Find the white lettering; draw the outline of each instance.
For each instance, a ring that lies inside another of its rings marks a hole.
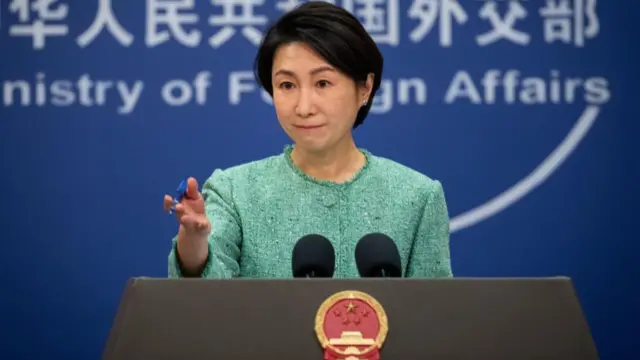
[[[9,32],[10,36],[31,37],[33,50],[41,50],[45,48],[46,39],[49,37],[60,37],[68,34],[68,26],[59,22],[67,18],[69,12],[67,4],[61,4],[56,0],[37,0],[33,1],[27,0],[12,0],[9,4],[9,13],[17,14],[19,23],[9,27]],[[35,19],[32,19],[31,12],[33,11]]]
[[[242,93],[250,93],[255,91],[257,87],[255,81],[252,71],[236,71],[229,74],[229,87],[228,91],[229,99],[229,103],[232,105],[238,105],[241,100]]]
[[[36,77],[35,102],[37,106],[41,107],[45,105],[46,103],[46,90],[45,77],[43,73],[39,73],[35,75],[37,76]]]
[[[211,80],[212,74],[207,71],[200,71],[195,77],[193,82],[193,86],[195,90],[196,96],[196,100],[195,100],[198,105],[204,105],[207,101],[207,96],[208,90],[211,85]]]
[[[56,106],[60,107],[71,106],[74,102],[76,98],[73,88],[73,82],[66,80],[59,80],[51,83],[50,87],[51,99],[51,103]]]
[[[391,81],[386,79],[381,81],[380,87],[373,100],[371,105],[370,112],[372,114],[381,114],[389,112],[393,106],[393,85]]]
[[[511,69],[506,71],[492,69],[485,72],[480,82],[482,86],[477,86],[470,74],[464,71],[457,72],[447,90],[445,97],[445,103],[451,104],[463,98],[473,104],[524,104],[529,105],[552,104],[572,104],[581,100],[591,105],[600,105],[608,102],[611,96],[608,81],[602,77],[583,78],[563,78],[558,70],[551,70],[548,78],[536,77],[523,77],[520,71]]]
[[[141,96],[144,85],[142,81],[137,81],[130,83],[123,80],[93,80],[89,74],[83,74],[75,82],[68,79],[58,79],[48,82],[44,73],[37,73],[33,84],[26,80],[5,80],[2,85],[2,95],[3,105],[7,107],[19,105],[24,107],[34,105],[41,107],[49,105],[60,107],[72,106],[76,104],[84,107],[103,106],[109,104],[109,97],[116,96],[120,102],[116,109],[119,114],[130,114],[135,108]]]
[[[207,71],[200,71],[195,77],[192,84],[182,79],[174,79],[165,83],[161,90],[161,96],[166,103],[171,106],[182,106],[192,102],[195,92],[195,103],[199,105],[204,105],[207,101],[207,94],[211,84],[211,73]]]
[[[499,75],[499,71],[495,70],[488,70],[483,77],[482,82],[483,88],[484,86],[485,103],[490,104],[494,104],[496,100],[496,92],[497,82]],[[473,103],[477,104],[480,102],[479,95],[474,98]],[[470,76],[468,79],[470,80]]]
[[[374,41],[379,44],[385,44],[393,46],[398,46],[400,39],[400,21],[399,0],[343,0],[343,8],[351,13],[358,19]]]
[[[194,13],[182,13],[182,11],[194,11],[195,4],[195,0],[147,0],[146,12],[147,10],[145,40],[147,47],[155,47],[168,41],[172,36],[181,44],[188,47],[195,47],[200,44],[201,38],[201,33],[195,29],[189,32],[184,29],[184,25],[196,25],[199,19],[198,15]],[[160,30],[162,24],[168,29]]]
[[[243,36],[253,44],[257,46],[261,42],[262,36],[262,31],[257,27],[266,25],[268,20],[267,16],[255,14],[255,8],[264,4],[264,0],[210,0],[212,5],[222,7],[223,14],[219,15],[211,15],[209,18],[209,24],[220,28],[214,35],[209,38],[209,43],[213,48],[218,48],[231,39],[237,31],[236,27],[240,28]],[[240,14],[236,14],[235,9],[240,9]]]
[[[408,105],[411,101],[411,89],[414,88],[414,98],[416,104],[425,104],[427,100],[427,86],[425,81],[419,78],[414,78],[410,79],[398,79],[398,100],[399,104],[404,105]]]
[[[381,81],[380,88],[374,97],[370,112],[373,114],[382,114],[390,112],[396,103],[400,105],[424,105],[427,101],[427,84],[424,79],[416,78],[405,79],[401,78],[394,84],[393,80],[387,79]]]
[[[93,102],[90,95],[90,92],[93,85],[93,82],[89,76],[86,74],[80,77],[77,84],[79,95],[79,101],[81,105],[89,107],[89,106],[93,106]]]
[[[586,92],[586,102],[594,104],[602,104],[606,103],[610,100],[611,96],[611,92],[609,88],[609,83],[606,78],[598,77],[588,78],[584,83],[584,88]]]
[[[572,1],[572,7],[567,0],[560,1],[556,0],[546,0],[546,6],[540,9],[540,16],[544,18],[544,38],[546,43],[552,43],[559,41],[567,44],[572,43],[577,47],[583,47],[585,44],[585,39],[591,39],[596,37],[599,33],[600,29],[599,18],[596,10],[597,0],[576,0]]]
[[[481,46],[485,46],[496,42],[502,39],[505,39],[519,45],[527,45],[530,40],[530,36],[522,31],[515,28],[515,24],[519,20],[525,19],[527,15],[526,9],[517,1],[508,1],[508,9],[504,17],[501,18],[496,1],[486,1],[479,11],[480,18],[490,21],[491,26],[491,30],[476,37],[477,43]]]
[[[473,104],[477,104],[481,103],[481,98],[480,94],[478,90],[475,86],[472,78],[467,72],[463,71],[458,71],[455,76],[453,80],[446,93],[445,98],[445,103],[450,104],[454,102],[459,98],[468,98]]]
[[[5,106],[12,106],[15,102],[14,94],[17,89],[19,92],[20,105],[25,106],[29,106],[31,102],[30,87],[29,83],[24,80],[18,80],[14,81],[5,81],[3,85],[3,102]]]
[[[180,79],[169,80],[162,88],[161,93],[163,99],[168,105],[173,106],[181,106],[187,104],[191,100],[192,94],[192,90],[190,85],[187,81]]]
[[[421,41],[430,33],[437,23],[440,25],[438,29],[440,40],[440,45],[444,47],[450,47],[452,44],[454,22],[458,24],[465,24],[468,20],[468,15],[464,9],[457,0],[413,0],[412,4],[408,11],[408,18],[414,20],[418,20],[418,25],[410,33],[409,37],[412,42],[416,43]]]
[[[120,24],[115,15],[112,8],[111,0],[99,0],[97,13],[92,23],[89,28],[77,37],[77,42],[79,46],[84,47],[90,45],[105,28],[108,32],[112,34],[121,45],[126,46],[130,46],[133,41],[133,35],[131,34]]]
[[[139,100],[144,86],[141,81],[136,81],[132,87],[129,87],[127,83],[123,82],[117,82],[116,85],[118,92],[121,97],[123,105],[118,108],[118,113],[123,114],[129,114],[133,111]]]

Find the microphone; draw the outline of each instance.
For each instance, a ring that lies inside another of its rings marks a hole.
[[[399,252],[395,243],[391,238],[384,234],[380,233],[372,233],[364,236],[360,239],[355,249],[355,257],[358,270],[361,277],[402,277],[401,262]]]
[[[292,254],[292,270],[294,278],[329,278],[333,277],[335,264],[335,254],[333,246],[328,239],[321,235],[315,234],[306,235],[299,239],[294,248]]]

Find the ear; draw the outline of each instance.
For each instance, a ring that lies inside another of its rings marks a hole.
[[[366,103],[369,99],[373,86],[374,79],[375,75],[373,73],[369,73],[365,82],[359,89],[359,99],[362,106],[366,105]]]

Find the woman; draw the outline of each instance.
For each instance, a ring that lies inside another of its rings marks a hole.
[[[393,161],[373,155],[355,145],[351,131],[364,122],[381,81],[383,58],[375,43],[356,18],[340,7],[324,2],[308,2],[284,15],[266,34],[255,60],[256,77],[261,85],[272,97],[278,120],[295,145],[286,146],[282,154],[226,169],[216,169],[203,185],[201,194],[195,179],[188,179],[187,195],[175,208],[179,229],[169,256],[169,276],[221,278],[242,277],[277,278],[291,277],[291,253],[296,241],[306,234],[320,234],[331,240],[336,254],[335,278],[359,277],[354,258],[355,245],[364,234],[375,232],[385,233],[395,241],[400,253],[404,277],[452,277],[449,250],[449,220],[443,190],[440,183]],[[164,201],[165,210],[171,209],[173,200],[168,194]]]

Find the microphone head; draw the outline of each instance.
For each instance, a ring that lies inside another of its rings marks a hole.
[[[356,246],[355,253],[356,264],[361,277],[402,277],[401,261],[398,249],[394,241],[386,235],[379,233],[372,233],[366,235],[361,238]]]
[[[299,239],[294,248],[292,254],[292,267],[293,277],[325,277],[329,278],[333,276],[335,264],[335,254],[334,249],[330,241],[324,236],[316,234],[306,235]]]

